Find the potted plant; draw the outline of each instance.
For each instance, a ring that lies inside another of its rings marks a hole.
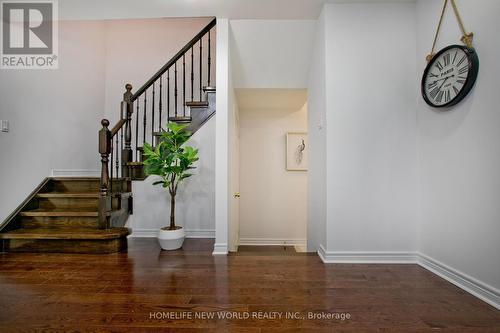
[[[159,231],[158,238],[161,248],[165,250],[173,250],[178,249],[182,246],[185,236],[185,232],[183,228],[175,224],[175,209],[176,197],[179,185],[187,178],[191,176],[190,170],[195,169],[194,164],[198,159],[198,150],[192,147],[184,145],[189,138],[191,133],[186,130],[187,125],[178,124],[174,122],[170,122],[167,126],[169,130],[163,132],[156,147],[153,147],[147,143],[144,144],[145,170],[146,175],[155,175],[160,177],[160,180],[154,182],[153,185],[160,185],[169,191],[171,208],[170,213],[170,224]]]

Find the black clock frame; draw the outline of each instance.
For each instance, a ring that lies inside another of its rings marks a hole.
[[[462,45],[451,45],[444,48],[437,53],[428,64],[424,71],[421,82],[421,93],[426,103],[432,107],[437,108],[444,108],[453,106],[457,104],[463,100],[469,93],[473,88],[476,81],[479,69],[479,59],[477,53],[474,48],[470,48]],[[434,60],[438,58],[442,54],[453,48],[459,48],[463,50],[467,57],[469,68],[468,75],[464,86],[458,95],[448,103],[441,105],[435,105],[427,96],[425,92],[425,86],[427,75],[430,70],[434,64]]]

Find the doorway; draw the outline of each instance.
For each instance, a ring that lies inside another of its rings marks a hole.
[[[233,225],[230,237],[230,249],[235,251],[240,247],[250,252],[252,246],[267,247],[278,246],[292,249],[297,252],[305,252],[307,247],[307,154],[308,150],[307,131],[307,91],[303,89],[235,89],[235,119],[234,123],[237,140],[232,141],[231,153],[238,155],[231,167],[237,169],[232,176],[233,207],[231,219],[239,222],[237,226]]]

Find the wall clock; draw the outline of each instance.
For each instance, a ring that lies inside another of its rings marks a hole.
[[[478,55],[474,49],[466,46],[458,45],[451,45],[438,52],[430,61],[424,71],[421,83],[421,89],[423,98],[428,105],[439,108],[450,107],[457,104],[465,98],[472,89],[478,75],[479,63]]]
[[[450,107],[455,105],[464,99],[472,89],[477,79],[479,67],[479,59],[475,50],[472,46],[473,37],[473,33],[467,33],[457,7],[455,0],[444,0],[443,7],[433,43],[431,52],[427,57],[428,64],[424,71],[421,83],[421,92],[424,99],[427,104],[433,107],[440,108]],[[461,41],[466,45],[451,45],[434,54],[436,44],[448,2],[451,2],[462,36]]]

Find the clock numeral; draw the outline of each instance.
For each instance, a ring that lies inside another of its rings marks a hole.
[[[459,75],[467,73],[469,69],[469,66],[467,65],[459,69],[459,73],[458,73]]]
[[[451,94],[449,90],[448,89],[445,93],[445,101],[446,103],[449,102],[451,98]]]
[[[457,65],[457,67],[460,67],[462,63],[466,60],[466,56],[464,55],[460,60]]]
[[[455,93],[455,95],[458,95],[460,92],[459,88],[458,90],[454,85],[453,88],[453,89]]]
[[[441,61],[437,61],[435,65],[435,67],[437,67],[441,73],[441,71],[442,71],[444,67],[440,62]]]
[[[439,91],[439,92],[436,97],[435,100],[439,103],[441,103],[444,93],[443,91]]]
[[[449,53],[447,53],[444,57],[444,65],[445,67],[449,65],[450,63],[451,58],[451,54]]]
[[[452,64],[454,64],[458,54],[458,51],[456,51],[454,56]]]
[[[430,90],[436,87],[437,87],[437,81],[435,81],[433,82],[428,84],[428,90]]]
[[[431,92],[430,90],[429,96],[433,99],[435,99],[435,98],[440,91],[438,87],[434,88]]]
[[[464,83],[465,85],[466,79],[465,77],[459,77],[456,82],[463,85]]]
[[[439,75],[434,74],[430,72],[429,73],[429,77],[434,78],[439,78]]]

